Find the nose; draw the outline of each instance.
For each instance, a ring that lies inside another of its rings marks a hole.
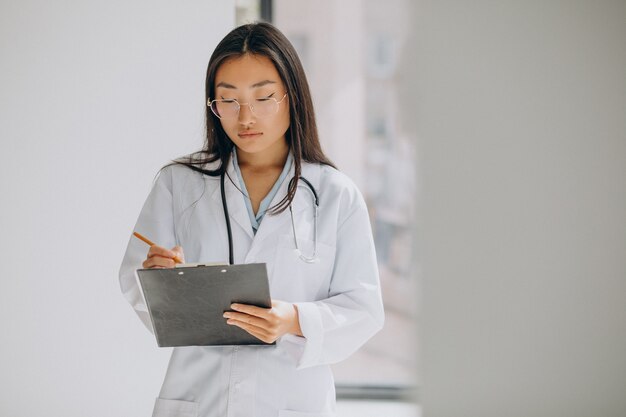
[[[254,124],[255,120],[255,117],[250,108],[250,105],[247,103],[243,103],[245,104],[240,104],[240,107],[238,116],[238,120],[240,124],[246,126],[252,124]]]

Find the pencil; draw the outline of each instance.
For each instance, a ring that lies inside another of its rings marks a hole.
[[[156,245],[155,243],[150,240],[139,233],[137,232],[133,232],[133,235],[144,242],[150,246],[152,246]],[[182,263],[182,261],[177,257],[179,256],[176,256],[172,259],[177,263]]]

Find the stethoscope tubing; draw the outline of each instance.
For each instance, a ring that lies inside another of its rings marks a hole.
[[[315,229],[314,244],[315,245],[313,257],[309,258],[303,255],[300,250],[297,243],[293,213],[291,210],[291,204],[289,207],[291,216],[292,226],[296,248],[300,253],[300,258],[306,262],[309,263],[315,262],[317,249],[317,214],[319,206],[319,198],[314,186],[304,177],[300,176],[298,180],[302,180],[313,194],[315,207],[314,206],[315,214],[314,224]],[[221,196],[228,238],[229,256],[229,264],[233,266],[234,262],[233,241],[231,224],[230,219],[229,212],[226,200],[225,189],[225,170],[221,173],[220,180]],[[296,180],[296,176],[291,178],[290,182]]]
[[[232,265],[234,264],[233,246],[233,242],[231,224],[227,205],[226,201],[225,190],[225,184],[224,186],[225,178],[225,170],[221,175],[220,183],[221,191],[221,197],[223,205],[224,214],[226,222],[229,250],[229,264]]]

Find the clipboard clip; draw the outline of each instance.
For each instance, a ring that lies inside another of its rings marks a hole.
[[[227,266],[228,264],[218,262],[216,263],[194,263],[176,264],[175,268],[179,269],[190,268],[200,267],[211,266]],[[179,277],[184,275],[184,271],[180,270],[177,274]],[[225,268],[224,268],[220,270],[221,273],[225,273],[229,271]]]
[[[229,265],[227,263],[219,262],[202,262],[200,263],[187,263],[177,264],[176,263],[175,268],[188,268],[195,267],[214,266],[225,266]]]

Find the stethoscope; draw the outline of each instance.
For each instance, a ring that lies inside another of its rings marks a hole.
[[[319,206],[319,198],[314,186],[305,178],[300,176],[298,179],[304,182],[312,196],[314,204],[314,247],[312,256],[308,257],[304,255],[299,247],[297,238],[293,212],[291,204],[289,206],[295,249],[301,260],[307,263],[315,263],[319,261],[317,254],[317,222]],[[225,169],[221,174],[221,178],[220,182],[222,203],[223,204],[224,216],[227,229],[229,252],[229,264],[234,264],[233,243],[231,224],[225,194]],[[293,181],[297,181],[296,177],[292,177],[289,184],[290,188],[292,185]]]

